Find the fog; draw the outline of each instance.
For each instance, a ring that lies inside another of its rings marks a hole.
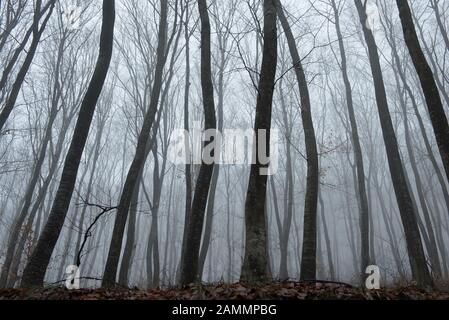
[[[36,251],[47,248],[52,258],[44,268],[45,284],[64,284],[67,266],[79,265],[82,287],[101,287],[105,272],[111,266],[113,281],[127,287],[149,288],[173,286],[183,282],[181,273],[190,263],[204,283],[240,281],[247,248],[265,247],[263,232],[254,247],[248,247],[247,228],[252,219],[247,204],[251,164],[213,164],[208,183],[199,185],[206,175],[200,164],[175,163],[169,159],[179,131],[210,124],[210,118],[205,117],[207,78],[201,58],[206,49],[197,0],[118,0],[115,4],[115,19],[112,57],[95,110],[85,146],[71,144],[91,80],[95,76],[101,28],[107,29],[107,16],[100,1],[74,1],[4,0],[0,2],[0,71],[2,76],[0,103],[2,117],[24,71],[24,78],[0,134],[0,287],[19,287],[26,266],[43,259]],[[429,102],[407,47],[396,1],[370,0],[364,9],[368,19],[362,24],[355,4],[360,0],[282,1],[284,14],[290,25],[301,61],[293,63],[288,37],[278,18],[277,24],[277,55],[273,96],[272,111],[256,108],[264,94],[264,53],[269,53],[264,10],[264,1],[206,1],[210,23],[211,79],[214,96],[213,111],[217,130],[253,130],[258,112],[270,112],[272,146],[276,144],[276,167],[256,189],[258,209],[252,214],[265,220],[267,273],[270,279],[337,281],[359,285],[366,265],[379,266],[382,285],[403,284],[418,280],[410,265],[417,247],[411,246],[411,238],[422,245],[426,268],[435,282],[448,281],[449,211],[448,176],[445,171],[442,143],[438,142]],[[409,2],[418,39],[432,73],[446,118],[439,117],[446,126],[449,107],[447,66],[449,49],[447,36],[449,5],[448,1],[422,0]],[[375,83],[366,33],[374,35],[387,99],[405,180],[393,186],[392,161],[384,140],[392,139],[391,133],[385,136]],[[309,193],[313,151],[306,146],[307,105],[303,93],[308,88],[318,164],[318,188],[315,197]],[[70,148],[81,156],[68,208],[57,205],[58,191],[71,189],[62,178]],[[309,247],[304,248],[306,230],[312,235],[316,267],[313,279],[301,273]],[[401,210],[399,188],[408,189],[410,196],[409,211]],[[191,230],[204,231],[186,235],[186,215],[200,224],[191,223]],[[125,185],[132,186],[128,208],[123,204]],[[40,31],[38,43],[29,68],[24,67]],[[404,229],[412,225],[419,230],[407,238]],[[354,118],[348,110],[348,78]],[[139,147],[143,152],[142,167],[136,163]],[[181,266],[184,238],[188,258]],[[118,243],[118,264],[110,246]],[[130,180],[130,167],[135,169],[136,184]],[[205,191],[207,203],[200,200],[201,185]],[[149,134],[142,134],[146,122],[151,124]],[[298,91],[298,75],[304,73],[306,82],[300,82]],[[342,42],[347,62],[342,65]],[[44,242],[51,238],[57,239],[56,245]],[[359,135],[354,140],[354,122]],[[191,247],[197,257],[191,262]],[[127,222],[120,231],[120,219]],[[44,12],[36,18],[38,7]],[[357,158],[357,143],[362,157]],[[30,268],[30,276],[38,270]]]

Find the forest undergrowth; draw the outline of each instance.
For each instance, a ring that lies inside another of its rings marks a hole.
[[[146,290],[120,288],[116,289],[92,289],[68,290],[63,287],[50,286],[39,290],[19,290],[15,289],[5,290],[0,290],[0,300],[178,300],[182,301],[195,300],[449,300],[449,288],[443,286],[431,292],[427,292],[413,285],[404,286],[404,285],[376,290],[365,290],[343,283],[324,282],[320,283],[296,282],[278,282],[266,284],[252,285],[239,283],[231,284],[205,284],[186,286],[182,288],[173,288]]]

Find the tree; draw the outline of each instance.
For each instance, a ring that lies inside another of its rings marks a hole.
[[[148,144],[149,138],[158,109],[159,101],[161,91],[163,72],[167,58],[166,54],[167,42],[167,24],[168,0],[161,0],[160,20],[159,25],[157,55],[156,67],[154,73],[154,82],[151,94],[149,107],[145,115],[144,122],[139,136],[135,154],[131,165],[123,188],[118,207],[115,221],[114,228],[102,282],[102,287],[115,287],[117,271],[121,252],[123,238],[132,198],[136,183],[138,183],[139,174],[145,163],[148,153],[151,148]]]
[[[56,0],[50,0],[47,6],[44,7],[44,11],[49,10],[40,27],[39,25],[40,19],[43,14],[41,12],[42,4],[42,0],[37,0],[32,29],[33,38],[25,59],[18,73],[10,93],[0,114],[0,132],[1,132],[15,105],[21,88],[35,55],[39,42],[53,11]],[[23,49],[23,45],[29,35],[27,34],[24,40],[15,53],[20,53]],[[7,73],[3,75],[7,76]]]
[[[280,1],[277,0],[277,11],[281,24],[286,36],[293,62],[293,66],[297,80],[301,99],[300,104],[306,149],[307,171],[306,193],[305,197],[304,216],[304,225],[303,246],[301,264],[301,280],[314,280],[316,276],[317,224],[317,209],[319,186],[319,163],[315,131],[311,111],[310,95],[304,70],[298,51],[294,37]]]
[[[412,202],[411,193],[408,186],[401,158],[398,147],[398,144],[390,114],[384,81],[377,47],[373,32],[368,28],[366,8],[366,0],[363,5],[361,0],[354,0],[362,26],[363,32],[368,49],[369,59],[374,83],[376,99],[378,110],[390,171],[398,205],[400,212],[406,240],[409,259],[413,277],[421,287],[430,288],[433,284],[427,265],[417,222],[415,209]]]
[[[57,59],[55,69],[55,78],[50,113],[44,136],[34,168],[23,200],[23,205],[20,210],[16,215],[16,220],[14,224],[9,238],[7,251],[0,278],[0,287],[5,287],[9,271],[13,258],[20,231],[27,216],[32,202],[32,198],[40,176],[42,167],[44,163],[47,150],[51,137],[53,126],[59,111],[58,108],[59,101],[61,97],[60,82],[60,71],[63,58],[63,51],[67,38],[67,33],[64,31],[58,47]]]
[[[103,0],[103,19],[100,40],[100,47],[98,60],[90,83],[80,109],[78,118],[69,149],[66,157],[62,174],[58,188],[48,220],[35,248],[24,270],[21,287],[26,288],[39,287],[43,285],[47,267],[59,236],[70,204],[83,151],[87,140],[96,105],[105,82],[112,56],[115,18],[115,0]]]
[[[241,280],[246,281],[265,281],[270,278],[267,239],[266,212],[267,176],[261,174],[260,170],[267,167],[256,158],[251,168],[245,205],[245,252],[243,264],[241,272]],[[270,135],[272,115],[272,109],[277,63],[277,46],[278,42],[277,31],[277,21],[276,4],[275,0],[264,0],[263,5],[264,21],[263,32],[264,38],[262,63],[258,89],[256,109],[255,123],[254,127],[255,131],[254,148],[256,151],[255,155],[259,154],[259,147],[264,145],[268,155],[270,151]],[[266,133],[263,139],[259,134],[264,129]]]
[[[407,0],[396,0],[402,25],[405,40],[416,71],[420,80],[421,86],[425,96],[428,110],[436,139],[448,181],[449,179],[449,124],[443,106],[441,98],[432,70],[429,65],[420,44],[413,21],[410,7]]]
[[[21,0],[17,1],[11,0],[7,0],[7,1],[3,7],[0,0],[0,9],[2,14],[5,18],[0,20],[2,23],[2,29],[0,32],[0,53],[3,49],[7,41],[14,29],[19,25],[23,18],[25,9],[26,8],[27,0]]]
[[[230,55],[228,52],[232,47],[232,43],[230,43],[231,29],[236,11],[236,1],[229,1],[229,8],[226,7],[228,14],[222,18],[219,13],[219,9],[217,2],[214,3],[213,10],[214,23],[216,27],[216,32],[218,47],[217,71],[218,75],[215,80],[215,87],[217,95],[217,126],[218,132],[223,132],[224,116],[224,101],[226,85],[226,69],[230,59]],[[219,164],[215,164],[212,178],[206,210],[206,218],[202,243],[200,252],[198,277],[202,278],[206,258],[212,237],[213,225],[213,218],[215,211],[216,193],[220,172],[220,168]]]
[[[365,271],[370,262],[369,233],[370,235],[369,224],[369,215],[370,215],[366,190],[364,164],[361,145],[358,130],[353,101],[352,86],[348,74],[346,51],[341,30],[339,12],[337,5],[335,0],[331,0],[331,5],[334,13],[335,25],[339,45],[341,60],[341,68],[345,90],[346,102],[351,130],[351,137],[354,153],[357,177],[357,185],[356,190],[358,197],[360,217],[361,251],[361,268],[360,272],[362,279],[365,275]]]
[[[195,282],[198,276],[198,269],[199,253],[204,220],[204,215],[208,198],[210,185],[214,169],[214,163],[208,164],[202,158],[202,162],[196,184],[195,191],[188,219],[185,223],[188,223],[182,247],[181,276],[180,281],[182,285],[186,285]],[[205,123],[205,130],[216,130],[216,121],[214,95],[211,67],[211,29],[207,4],[206,0],[198,0],[198,7],[201,23],[201,81],[203,104]],[[205,148],[215,141],[210,141],[204,144],[203,149],[207,149]],[[209,156],[215,157],[214,149]]]

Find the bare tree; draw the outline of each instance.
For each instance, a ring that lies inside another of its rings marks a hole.
[[[253,165],[251,167],[250,175],[245,205],[245,251],[244,260],[241,272],[241,280],[246,281],[263,281],[267,280],[271,277],[269,269],[266,216],[267,175],[261,175],[260,170],[268,165],[260,163],[260,159],[256,158]],[[270,135],[272,115],[272,109],[277,63],[277,46],[278,42],[277,31],[277,21],[276,4],[275,0],[264,0],[263,5],[264,20],[263,29],[264,38],[262,63],[258,89],[255,122],[255,137],[254,141],[256,153],[256,157],[259,152],[259,147],[264,146],[268,155],[270,152]],[[259,135],[261,130],[265,130],[266,134],[263,138]]]
[[[301,280],[314,280],[316,277],[316,255],[317,227],[317,207],[319,187],[319,166],[317,146],[314,126],[311,111],[310,95],[305,74],[293,34],[281,4],[279,0],[277,0],[277,12],[288,42],[301,98],[301,110],[306,148],[307,172],[307,177],[305,201],[304,212],[304,226],[303,247],[301,263]]]
[[[364,277],[366,268],[370,263],[369,234],[370,234],[369,225],[369,212],[367,195],[365,181],[365,175],[364,164],[361,145],[359,137],[358,128],[354,108],[352,89],[351,83],[349,79],[346,52],[340,25],[339,9],[335,1],[336,0],[331,0],[331,3],[334,14],[335,24],[339,45],[341,60],[340,66],[342,71],[343,80],[345,87],[346,102],[351,130],[351,138],[354,151],[354,155],[357,172],[357,189],[360,212],[361,251],[361,269],[360,271],[361,277]]]
[[[95,108],[106,78],[112,56],[115,16],[115,0],[103,0],[103,21],[100,40],[100,48],[98,60],[94,73],[80,109],[79,115],[78,119],[69,150],[67,154],[57,193],[48,220],[30,259],[24,271],[21,286],[22,288],[38,287],[43,285],[46,270],[63,225],[72,196],[80,162],[84,147],[86,143]]]
[[[421,84],[426,100],[427,106],[438,146],[447,177],[449,181],[449,124],[443,106],[441,98],[432,70],[429,65],[420,44],[413,21],[410,7],[407,0],[396,0],[402,24],[404,34],[404,38],[406,43],[415,68],[420,80]]]
[[[208,198],[210,185],[214,169],[214,163],[206,163],[203,158],[196,184],[195,191],[187,223],[186,233],[182,249],[181,274],[180,281],[183,286],[197,281],[199,253],[204,220],[204,215]],[[203,98],[203,104],[205,123],[205,130],[216,130],[216,120],[214,96],[211,67],[211,30],[208,9],[206,0],[198,0],[198,6],[201,22],[201,83]],[[218,143],[215,141],[204,142],[203,150],[212,143]],[[213,149],[210,156],[215,157]]]
[[[0,114],[0,132],[1,132],[14,107],[21,88],[30,67],[35,55],[39,42],[53,11],[55,4],[55,0],[50,0],[48,4],[44,9],[44,12],[48,11],[41,25],[39,26],[40,19],[43,14],[41,14],[42,2],[41,0],[37,0],[32,29],[33,38],[25,59],[18,73],[10,93]],[[22,44],[27,42],[22,42],[18,49],[19,51],[23,50]]]
[[[116,276],[121,252],[123,237],[133,193],[141,170],[146,160],[149,136],[155,119],[158,108],[161,90],[163,73],[167,58],[166,54],[167,40],[167,24],[168,0],[160,0],[161,6],[158,38],[157,61],[154,76],[154,82],[149,107],[145,115],[144,122],[139,137],[134,158],[130,168],[123,188],[118,207],[115,221],[113,234],[106,264],[102,286],[105,287],[114,287],[116,283]]]
[[[390,170],[403,225],[407,244],[408,254],[413,275],[414,278],[420,286],[428,288],[433,286],[432,281],[427,265],[416,218],[416,213],[413,205],[410,191],[407,182],[400,154],[399,153],[398,144],[390,114],[378,51],[373,33],[368,27],[367,21],[366,4],[366,0],[363,5],[361,0],[355,0],[355,5],[357,9],[368,49],[370,62],[375,89],[378,109]]]

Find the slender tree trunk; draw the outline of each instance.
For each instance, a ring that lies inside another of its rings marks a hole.
[[[25,268],[21,285],[23,288],[38,287],[43,285],[46,270],[63,225],[71,200],[81,158],[87,139],[95,108],[107,75],[112,55],[115,15],[115,0],[103,0],[103,22],[100,41],[100,49],[99,56],[95,70],[88,89],[80,109],[79,116],[65,162],[63,171],[58,189],[49,218],[30,259],[30,260]]]
[[[65,138],[67,133],[71,118],[71,117],[64,119],[60,134],[59,133],[54,152],[53,152],[51,159],[51,164],[47,175],[37,193],[36,199],[28,215],[28,225],[31,225],[35,218],[39,210],[43,204],[49,187],[58,168],[60,156],[61,156]],[[19,266],[21,259],[24,254],[24,249],[26,241],[33,230],[27,227],[26,232],[23,232],[18,242],[16,250],[10,270],[10,273],[17,275],[19,270]],[[31,241],[33,248],[38,239],[40,228],[40,216],[36,220],[36,225],[34,228],[33,238]]]
[[[95,140],[94,152],[89,155],[88,163],[91,162],[92,166],[89,179],[87,186],[86,192],[86,196],[84,198],[85,202],[89,203],[93,187],[94,179],[96,172],[98,160],[101,152],[101,141],[103,133],[105,123],[100,123],[97,129]],[[75,257],[77,257],[81,244],[82,239],[84,222],[87,209],[88,205],[84,205],[82,209],[78,225],[78,236],[76,241],[75,250]],[[74,263],[75,265],[79,262],[75,259]],[[86,167],[86,172],[88,170]]]
[[[356,190],[359,207],[360,215],[361,253],[361,267],[360,274],[362,279],[366,276],[365,271],[370,262],[370,247],[369,238],[370,234],[369,225],[369,216],[370,214],[368,204],[365,181],[364,165],[362,151],[354,109],[352,91],[352,86],[348,76],[346,52],[343,40],[343,37],[340,26],[340,19],[335,0],[331,0],[334,13],[336,30],[339,44],[341,59],[341,67],[346,95],[346,101],[351,131],[351,137],[354,153],[357,177],[357,186]]]
[[[402,111],[404,126],[406,146],[413,174],[420,206],[423,215],[429,241],[429,247],[427,247],[428,252],[431,262],[431,267],[437,278],[440,278],[442,273],[433,225],[432,225],[429,211],[426,199],[423,191],[423,187],[416,160],[413,148],[413,143],[411,139],[410,130],[408,120],[406,103],[403,96],[403,92],[399,92],[399,101]],[[396,82],[398,86],[398,90],[401,91],[398,77],[395,73]]]
[[[161,0],[160,20],[158,38],[157,59],[154,77],[154,82],[151,95],[149,108],[145,116],[143,126],[138,138],[138,142],[134,158],[129,170],[122,192],[118,207],[110,246],[102,283],[102,287],[114,287],[116,283],[116,278],[126,223],[136,182],[140,171],[145,162],[147,155],[147,146],[152,127],[155,120],[158,108],[161,91],[163,71],[166,63],[167,31],[167,21],[168,1]]]
[[[307,176],[304,215],[304,226],[303,247],[301,263],[301,280],[312,280],[316,278],[316,269],[317,211],[319,176],[319,166],[317,146],[315,132],[311,112],[309,91],[305,74],[298,51],[294,37],[289,24],[284,14],[280,1],[276,0],[278,9],[278,15],[288,42],[301,97],[301,106],[302,122],[304,131],[307,161]]]
[[[174,207],[172,199],[176,171],[174,169],[171,178],[170,189],[168,197],[168,201],[167,218],[165,234],[164,257],[162,267],[163,265],[163,273],[162,284],[165,285],[169,284],[167,279],[170,279],[170,271],[168,263],[169,248],[170,236],[170,229],[171,217],[174,211],[172,211],[172,206]],[[170,240],[174,242],[174,239]]]
[[[203,161],[198,177],[191,209],[189,214],[188,223],[184,239],[181,266],[181,284],[186,285],[194,282],[198,280],[198,269],[199,253],[204,220],[204,216],[212,177],[214,168],[214,163],[208,164]],[[206,0],[198,0],[198,6],[201,22],[201,82],[202,88],[205,125],[205,130],[212,130],[216,129],[216,121],[214,97],[211,68],[211,30],[208,10]],[[211,142],[203,144],[205,149]],[[214,151],[212,151],[210,156],[215,156]]]
[[[36,4],[36,8],[34,17],[33,28],[33,38],[25,59],[18,73],[8,98],[0,114],[0,132],[3,130],[4,126],[10,115],[15,105],[20,91],[23,83],[36,53],[36,51],[42,35],[51,16],[55,5],[56,0],[51,0],[50,5],[49,11],[47,15],[44,19],[41,26],[39,27],[40,14],[42,1],[41,0],[37,0]]]
[[[393,184],[404,229],[408,252],[413,277],[421,287],[430,288],[433,286],[432,280],[427,266],[418,226],[416,219],[416,214],[413,205],[410,191],[407,185],[405,174],[398,148],[398,144],[389,110],[387,98],[378,51],[373,33],[367,27],[367,16],[366,11],[360,0],[354,0],[358,11],[368,49],[370,63],[374,80],[376,98],[381,125]]]
[[[184,129],[187,134],[189,131],[189,97],[191,84],[190,73],[190,34],[188,26],[189,18],[189,4],[190,3],[186,2],[186,9],[185,34],[185,39],[186,43],[185,47],[186,63],[185,88],[184,97]],[[187,153],[186,163],[185,168],[185,213],[184,217],[183,244],[187,242],[186,235],[187,237],[187,230],[189,223],[190,215],[189,215],[192,203],[192,195],[193,191],[192,182],[192,172],[191,159],[190,154]],[[185,150],[191,150],[191,144],[190,137],[186,137],[185,142]],[[181,250],[181,261],[183,260],[183,256],[184,250]],[[177,278],[181,277],[180,276],[180,270],[178,270]]]
[[[32,174],[30,181],[28,185],[20,212],[17,212],[17,217],[11,232],[8,243],[7,251],[0,278],[0,287],[5,287],[10,266],[13,258],[16,246],[18,242],[19,235],[27,215],[28,215],[36,185],[40,176],[42,167],[44,162],[47,151],[47,148],[51,138],[54,122],[58,113],[58,105],[61,92],[60,93],[59,75],[63,54],[63,50],[65,42],[65,38],[64,36],[59,45],[55,70],[55,80],[53,88],[53,92],[51,108],[48,122],[37,159]]]
[[[284,94],[282,88],[282,83],[280,83],[280,98],[284,127],[286,131],[286,186],[287,192],[285,193],[286,203],[284,207],[284,217],[282,227],[282,231],[280,239],[280,254],[281,252],[280,262],[279,277],[281,281],[288,280],[289,276],[288,269],[288,246],[293,214],[294,195],[293,174],[293,168],[291,150],[291,144],[292,128],[288,119]]]
[[[439,7],[439,0],[430,0],[430,5],[433,10],[435,14],[436,22],[437,20],[438,27],[443,38],[444,42],[446,46],[446,50],[449,51],[449,39],[444,22],[442,19],[442,16]]]
[[[15,50],[13,55],[4,69],[0,81],[0,92],[2,92],[6,85],[10,74],[14,67],[17,62],[21,52],[23,51],[29,39],[33,32],[34,24],[27,30],[27,31],[22,41],[16,50]]]

